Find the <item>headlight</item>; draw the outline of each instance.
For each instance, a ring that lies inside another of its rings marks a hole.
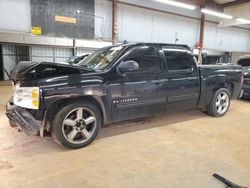
[[[39,91],[39,87],[22,87],[16,86],[14,89],[14,104],[21,107],[32,109],[39,109],[40,95]]]

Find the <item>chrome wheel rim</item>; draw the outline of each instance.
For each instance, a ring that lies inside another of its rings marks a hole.
[[[87,142],[93,135],[96,129],[96,118],[93,112],[90,110],[86,108],[80,107],[82,108],[77,108],[68,113],[65,118],[63,122],[62,130],[64,138],[69,142],[73,144],[81,144]]]
[[[221,92],[217,97],[215,107],[216,105],[216,109],[217,111],[220,115],[225,113],[228,110],[229,106],[229,97],[227,93],[225,92]]]

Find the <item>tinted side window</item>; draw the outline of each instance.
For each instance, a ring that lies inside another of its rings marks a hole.
[[[143,47],[139,47],[131,51],[129,55],[126,57],[124,61],[132,60],[136,61],[139,65],[139,71],[137,72],[144,73],[156,73],[161,71],[160,59],[158,53],[157,48],[153,46],[141,46]]]
[[[163,50],[165,55],[167,66],[168,70],[171,71],[189,70],[191,70],[192,69],[194,64],[194,60],[192,55],[187,53],[183,51],[171,51]]]

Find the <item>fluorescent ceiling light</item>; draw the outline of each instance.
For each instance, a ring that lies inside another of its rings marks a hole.
[[[246,24],[250,24],[250,20],[245,19],[241,18],[240,18],[235,19],[239,22]]]
[[[161,3],[163,3],[174,6],[187,9],[191,10],[195,10],[197,8],[193,5],[190,5],[188,4],[175,1],[171,0],[154,0]]]
[[[214,16],[221,17],[219,18],[231,19],[234,17],[223,13],[222,13],[207,9],[201,9],[201,12],[207,14]]]

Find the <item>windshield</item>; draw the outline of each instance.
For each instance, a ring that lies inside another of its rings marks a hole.
[[[66,63],[70,63],[77,59],[79,56],[73,56],[69,58],[64,62]]]
[[[102,48],[98,50],[84,59],[80,61],[79,62],[77,65],[80,66],[93,70],[102,70],[106,68],[121,52],[125,47],[123,46],[111,46],[113,47],[108,47]]]

